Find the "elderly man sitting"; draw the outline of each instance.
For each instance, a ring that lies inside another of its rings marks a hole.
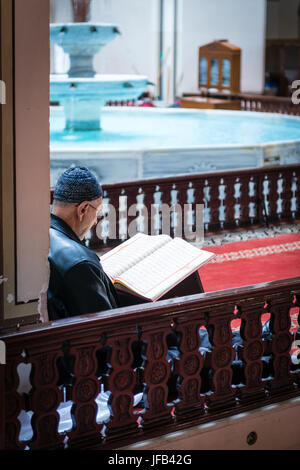
[[[49,262],[50,266],[50,275],[49,286],[47,294],[49,319],[53,320],[115,308],[121,306],[120,298],[110,279],[103,270],[98,255],[83,244],[83,239],[90,229],[97,223],[102,204],[103,191],[93,174],[86,167],[72,167],[65,171],[58,180],[55,188],[53,206],[51,217]]]

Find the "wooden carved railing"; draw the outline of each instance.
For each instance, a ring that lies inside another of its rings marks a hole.
[[[113,100],[115,101],[111,100],[106,102],[106,106],[123,106],[121,107],[128,106],[136,106],[136,101],[134,100],[123,100],[119,101]]]
[[[213,97],[217,98],[239,100],[241,103],[241,110],[246,111],[267,112],[283,114],[293,115],[300,116],[300,105],[292,103],[292,97],[285,97],[262,95],[241,93],[237,94],[221,94],[217,92],[210,92],[209,94],[205,93],[205,96]],[[183,96],[203,96],[202,94],[196,93],[184,93]]]
[[[166,178],[143,180],[103,185],[104,195],[104,210],[105,218],[92,230],[88,245],[94,249],[102,249],[119,243],[124,239],[128,239],[128,229],[137,219],[138,214],[143,221],[142,232],[154,234],[158,234],[164,231],[161,220],[154,226],[155,215],[161,218],[163,211],[168,207],[170,211],[168,217],[171,236],[177,235],[191,240],[196,237],[197,219],[196,208],[202,203],[204,216],[203,220],[204,232],[217,232],[260,225],[267,223],[293,222],[300,218],[300,165],[286,165],[288,166],[266,167],[260,168],[178,176]],[[179,209],[181,216],[174,222],[172,215]],[[105,211],[105,206],[114,208],[114,214]]]
[[[300,104],[296,104],[292,102],[292,97],[272,96],[256,94],[238,93],[240,94],[222,94],[218,92],[211,92],[209,93],[205,92],[205,94],[201,93],[183,93],[182,96],[207,96],[217,98],[237,100],[241,101],[241,110],[244,111],[267,112],[300,116]],[[136,106],[137,102],[133,100],[124,100],[120,101],[108,101],[105,106]],[[57,102],[50,102],[50,106],[56,106],[60,104]],[[180,96],[175,100],[180,101]]]
[[[243,93],[237,94],[231,94],[209,93],[209,96],[218,98],[238,100],[241,102],[241,111],[247,111],[264,112],[284,114],[299,116],[300,114],[300,105],[294,104],[291,97],[282,97],[262,95],[250,94]],[[106,103],[106,106],[134,106],[137,104],[133,101],[111,101]],[[199,96],[199,93],[189,93],[191,94],[184,93],[183,96]],[[178,98],[179,102],[180,98]]]
[[[5,405],[5,449],[26,449],[93,448],[97,449],[118,448],[134,442],[192,426],[300,395],[300,365],[291,360],[290,350],[293,342],[299,335],[290,331],[292,317],[294,326],[299,327],[300,278],[296,278],[230,290],[190,296],[97,313],[8,332],[0,337],[6,344],[5,386],[0,387],[0,404]],[[108,417],[103,421],[97,419],[98,407],[96,399],[101,389],[110,393]],[[59,410],[63,401],[70,401],[72,423],[68,429],[62,431]],[[242,342],[238,348],[233,347],[232,322],[239,323]],[[270,336],[262,338],[262,317],[265,312],[270,314]],[[201,351],[200,328],[208,333],[212,350]],[[26,437],[23,427],[25,411],[31,415],[31,435]],[[142,390],[144,394],[144,406],[134,407],[134,394]],[[178,347],[179,354],[171,363],[167,356],[174,345]],[[69,372],[61,375],[62,363]]]
[[[300,116],[300,106],[293,103],[291,98],[280,97],[262,96],[242,94],[238,97],[241,101],[241,110],[246,111],[250,111],[267,112],[284,114]]]

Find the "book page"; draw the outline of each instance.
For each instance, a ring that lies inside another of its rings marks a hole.
[[[215,256],[214,254],[207,251],[201,250],[191,245],[187,242],[179,238],[175,238],[169,243],[161,247],[149,255],[146,259],[142,259],[139,263],[124,272],[117,278],[120,282],[142,296],[153,300],[159,297],[182,280],[188,275]]]
[[[102,256],[100,258],[101,263],[104,270],[112,279],[114,279],[141,261],[150,254],[173,239],[167,235],[150,236],[142,233],[137,233],[137,234]]]

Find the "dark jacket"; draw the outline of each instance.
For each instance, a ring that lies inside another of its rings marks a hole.
[[[59,217],[51,213],[50,244],[49,260],[50,266],[50,277],[47,295],[49,320],[54,320],[72,316],[93,313],[122,306],[121,305],[117,292],[108,276],[104,272],[99,258],[96,253],[89,249],[84,244],[64,221]]]

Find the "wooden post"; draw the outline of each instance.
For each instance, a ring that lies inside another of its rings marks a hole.
[[[72,6],[74,22],[88,22],[90,18],[90,6],[91,0],[72,0]]]
[[[5,365],[0,363],[0,450],[3,450],[5,446]]]

